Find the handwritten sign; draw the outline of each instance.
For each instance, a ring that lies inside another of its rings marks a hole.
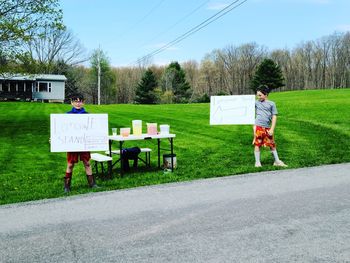
[[[210,105],[210,125],[238,124],[254,124],[255,118],[255,95],[233,95],[231,96],[211,96]]]
[[[94,151],[103,151],[108,150],[108,114],[50,114],[50,128],[51,148],[51,152],[71,152]]]

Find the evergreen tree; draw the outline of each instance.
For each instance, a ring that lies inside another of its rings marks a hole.
[[[157,96],[155,90],[157,86],[157,80],[152,70],[148,69],[144,74],[139,84],[137,85],[136,92],[135,102],[142,104],[153,104],[157,103]]]
[[[269,59],[264,59],[258,66],[256,71],[251,81],[251,87],[255,92],[257,88],[257,87],[261,85],[267,85],[270,89],[270,90],[279,88],[285,85],[284,82],[284,78],[281,69],[273,60]]]
[[[181,67],[178,62],[172,62],[167,68],[164,75],[166,88],[167,91],[169,86],[172,89],[174,97],[174,102],[176,103],[180,103],[187,102],[190,97],[190,84],[186,81],[186,77],[185,72]]]
[[[80,81],[79,77],[81,76],[77,73],[77,69],[74,67],[65,63],[63,60],[58,60],[60,61],[55,62],[53,66],[53,69],[52,74],[57,74],[64,75],[68,79],[65,83],[65,100],[69,102],[70,103],[69,97],[71,99],[71,95],[79,92],[78,89],[78,82]]]

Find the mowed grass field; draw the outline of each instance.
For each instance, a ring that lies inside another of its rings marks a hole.
[[[262,149],[262,168],[255,168],[252,141],[253,132],[251,125],[233,125],[209,126],[209,104],[184,104],[180,105],[85,105],[86,110],[92,113],[109,113],[109,127],[130,127],[133,119],[143,119],[143,133],[147,122],[155,122],[159,124],[169,124],[171,133],[175,133],[174,145],[178,166],[174,173],[165,173],[161,170],[157,170],[156,141],[128,142],[125,147],[139,146],[153,148],[151,157],[152,169],[145,169],[141,163],[139,169],[129,172],[122,179],[118,175],[119,170],[114,170],[115,176],[112,180],[104,181],[97,179],[100,189],[92,190],[88,188],[82,162],[76,166],[73,175],[71,196],[96,191],[104,191],[165,183],[241,174],[245,173],[281,169],[272,166],[273,159],[268,149]],[[66,167],[66,153],[51,153],[49,144],[50,130],[50,113],[63,113],[71,109],[70,105],[22,102],[1,102],[0,107],[0,204],[5,204],[65,196],[63,192],[63,179]],[[269,96],[277,105],[279,113],[275,137],[280,158],[292,168],[315,166],[327,164],[350,162],[350,88],[339,90],[315,90],[273,93]],[[162,142],[162,148],[167,148],[166,141]]]

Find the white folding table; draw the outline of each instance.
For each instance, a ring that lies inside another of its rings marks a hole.
[[[113,136],[113,135],[108,137],[109,139],[109,154],[112,158],[112,145],[114,141],[115,141],[119,142],[120,158],[120,160],[122,160],[123,150],[122,152],[123,146],[123,144],[128,141],[132,141],[153,140],[157,140],[157,145],[158,163],[158,167],[160,170],[160,159],[161,151],[160,153],[161,147],[160,149],[161,140],[164,139],[168,139],[170,143],[171,163],[171,169],[173,172],[174,168],[174,161],[173,142],[173,138],[177,137],[176,136],[175,134],[159,134],[155,135],[143,134],[141,135],[130,135],[126,137],[119,135]],[[123,175],[123,163],[124,162],[120,161],[121,165],[120,166],[120,173],[122,177]],[[110,175],[112,175],[112,169],[113,165],[114,164],[110,165]]]

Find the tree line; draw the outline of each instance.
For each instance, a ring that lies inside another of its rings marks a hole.
[[[227,94],[243,94],[251,92],[249,84],[255,72],[258,65],[266,58],[272,59],[281,68],[286,84],[278,89],[282,91],[292,90],[315,89],[342,88],[350,87],[350,32],[346,33],[335,33],[329,36],[324,37],[315,41],[308,41],[300,44],[292,50],[284,49],[278,49],[268,52],[266,48],[255,43],[245,44],[237,47],[233,46],[229,46],[223,49],[213,51],[203,59],[199,66],[194,63],[187,64],[185,71],[190,73],[193,79],[194,92],[200,94],[206,93],[212,95],[221,92]]]
[[[275,62],[281,70],[284,78],[284,83],[275,90],[283,91],[314,89],[350,88],[350,32],[344,33],[335,33],[317,40],[304,42],[292,49],[277,49],[270,51],[265,47],[254,43],[250,43],[237,46],[230,45],[222,49],[215,50],[205,56],[200,63],[196,61],[190,61],[180,64],[190,88],[187,92],[189,93],[188,101],[196,102],[207,101],[211,95],[225,95],[253,94],[252,82],[259,66],[264,60],[269,59]],[[164,84],[169,77],[166,73],[167,67],[153,66],[147,68],[143,67],[123,69],[116,69],[117,76],[123,74],[123,70],[131,71],[126,76],[135,76],[118,83],[117,79],[118,92],[124,100],[116,103],[134,103],[138,83],[147,70],[151,70],[159,81],[158,88],[162,91],[169,91],[169,87]],[[164,97],[161,102],[167,102]]]
[[[173,103],[206,102],[213,95],[253,94],[252,83],[259,67],[267,59],[272,60],[281,70],[284,80],[276,90],[281,91],[313,89],[346,88],[350,87],[350,32],[336,33],[316,40],[303,42],[291,49],[275,49],[270,51],[267,47],[254,43],[249,43],[237,46],[229,45],[224,48],[214,50],[204,56],[200,62],[192,61],[180,63],[173,61],[164,66],[154,65],[149,61],[145,61],[141,64],[131,67],[112,67],[106,53],[99,49],[88,55],[81,44],[65,26],[62,20],[62,14],[58,0],[18,0],[14,1],[0,0],[0,74],[17,73],[21,72],[37,74],[62,74],[67,77],[66,90],[67,97],[72,93],[78,91],[84,93],[90,103],[97,103],[97,79],[100,71],[101,89],[101,104],[120,103]],[[82,62],[89,62],[90,66],[81,66]]]

